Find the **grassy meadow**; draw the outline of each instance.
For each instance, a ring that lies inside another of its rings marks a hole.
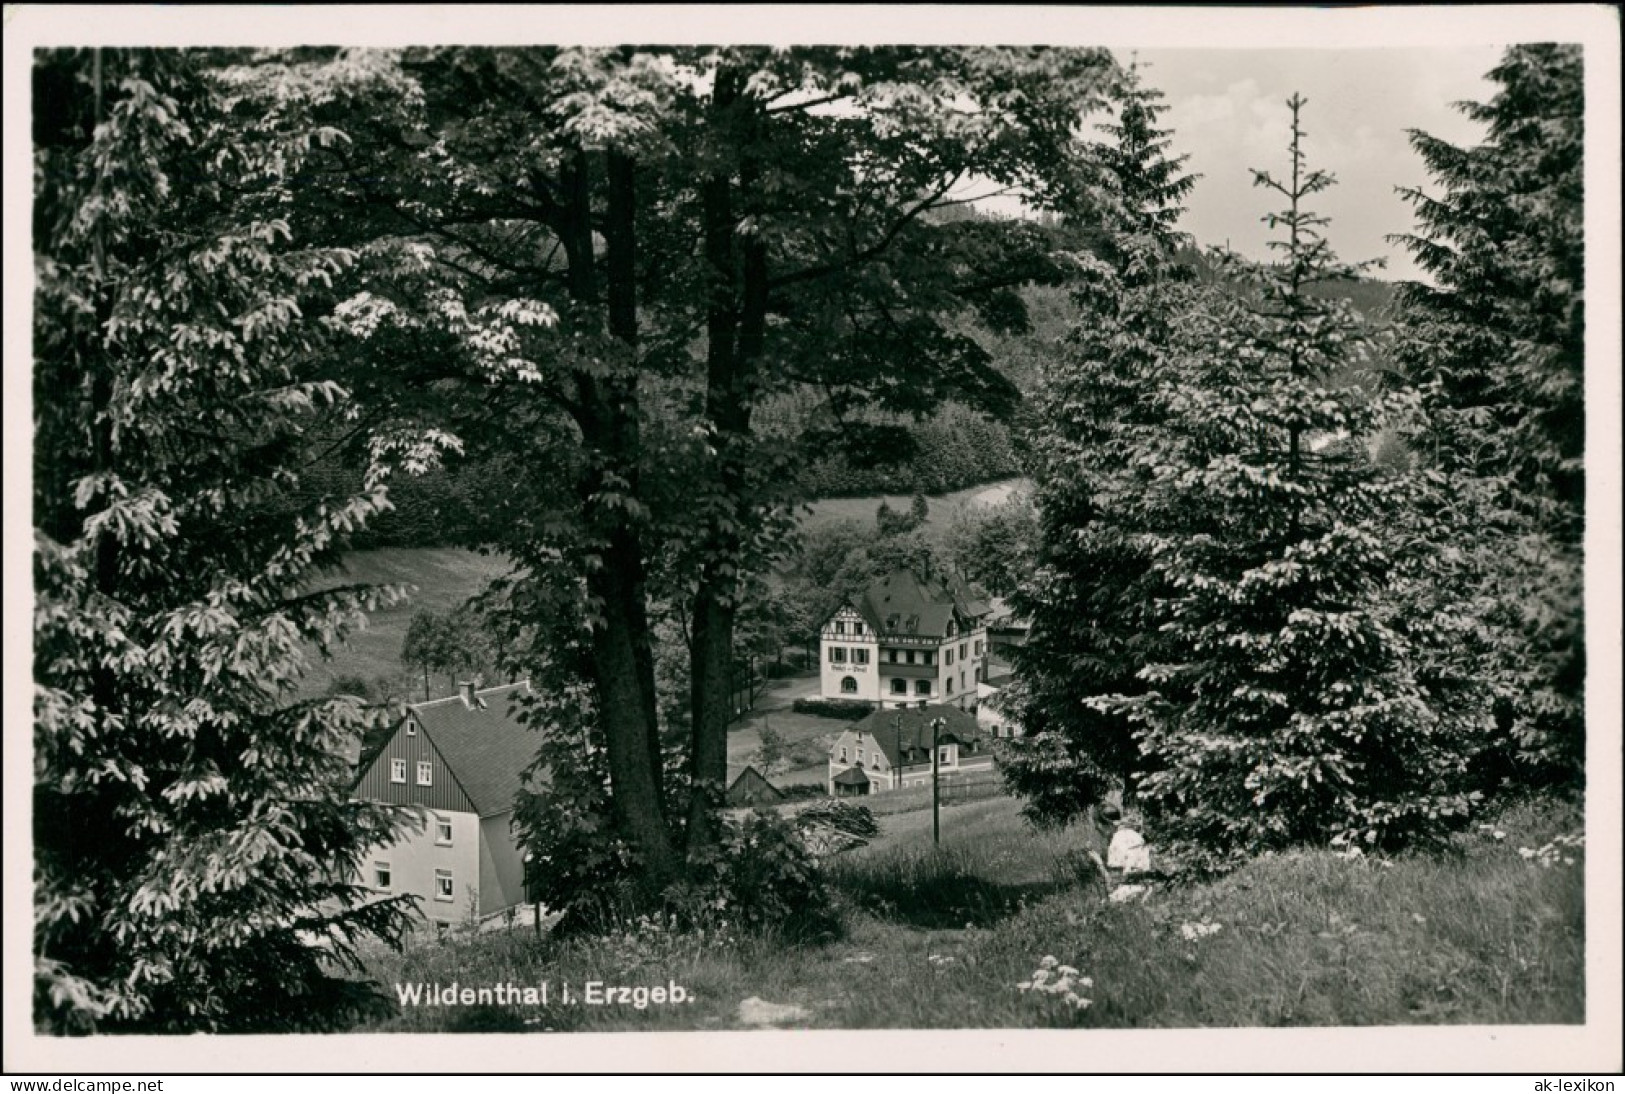
[[[801,528],[806,531],[847,520],[873,523],[877,509],[883,502],[899,512],[909,509],[912,498],[906,495],[819,498],[811,503],[800,513]],[[926,526],[949,524],[956,513],[970,507],[997,504],[1019,489],[1030,487],[1030,479],[1013,478],[976,486],[945,494],[927,496],[928,510]]]
[[[303,691],[310,696],[324,694],[339,677],[358,677],[372,687],[382,680],[404,688],[412,700],[422,699],[422,678],[408,681],[409,674],[399,657],[413,613],[425,609],[445,614],[481,591],[489,581],[507,572],[510,564],[503,558],[458,548],[384,548],[353,552],[346,557],[343,571],[330,575],[324,585],[364,584],[412,586],[404,601],[368,613],[366,627],[352,635],[345,646],[330,660],[316,660],[306,676]],[[444,679],[431,681],[437,695],[451,693],[452,684]]]
[[[926,808],[881,816],[882,835],[869,846],[827,863],[841,909],[839,938],[797,939],[734,933],[721,917],[704,932],[645,922],[599,937],[556,940],[522,929],[425,941],[404,954],[372,953],[369,971],[393,994],[397,982],[469,986],[551,983],[549,1005],[406,1006],[378,1032],[741,1029],[741,1004],[751,997],[795,1008],[777,1023],[784,1028],[1141,1028],[1576,1023],[1584,1021],[1583,851],[1551,842],[1580,828],[1581,812],[1572,805],[1531,804],[1514,808],[1489,827],[1459,836],[1441,853],[1348,859],[1326,851],[1265,857],[1214,883],[1154,887],[1139,901],[1115,904],[1083,862],[1101,836],[1085,828],[1038,834],[1024,827],[1013,801],[1000,797],[945,808],[942,847],[932,848]],[[578,993],[589,979],[624,985],[680,985],[691,998],[682,1004],[582,1006]],[[1077,969],[1083,1008],[1022,986],[1048,957]],[[557,999],[566,982],[579,997],[569,1005]]]

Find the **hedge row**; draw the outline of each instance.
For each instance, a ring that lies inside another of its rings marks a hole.
[[[856,722],[874,711],[874,705],[865,702],[848,700],[798,699],[792,703],[793,712],[816,716],[833,718]]]

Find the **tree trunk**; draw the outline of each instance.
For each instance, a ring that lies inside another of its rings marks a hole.
[[[665,808],[652,649],[646,598],[642,535],[624,505],[603,505],[603,494],[610,489],[637,496],[640,447],[636,369],[629,366],[623,373],[601,379],[583,371],[576,376],[576,419],[595,464],[580,486],[587,526],[598,541],[599,561],[587,574],[588,593],[599,609],[592,636],[592,669],[609,762],[612,798],[621,829],[642,854],[645,888],[657,893],[680,874],[680,861]],[[610,333],[633,354],[637,338],[635,297],[634,166],[625,156],[610,156],[609,219],[605,239]],[[559,233],[569,262],[569,285],[578,333],[592,336],[598,307],[587,154],[579,149],[564,174],[567,202]]]
[[[692,789],[688,817],[689,853],[714,843],[718,833],[716,818],[726,787],[726,741],[732,717],[732,668],[743,541],[740,530],[749,519],[750,491],[748,472],[750,420],[758,367],[764,344],[767,295],[767,256],[760,230],[740,233],[733,180],[725,169],[708,178],[702,188],[705,256],[711,281],[707,320],[707,414],[717,455],[717,489],[724,518],[712,520],[695,597],[691,682],[692,747],[691,760]],[[753,108],[741,95],[740,74],[726,68],[718,74],[713,98],[713,123],[720,142],[739,142],[741,191],[748,200],[760,172],[750,149],[752,125],[738,123],[734,112]]]

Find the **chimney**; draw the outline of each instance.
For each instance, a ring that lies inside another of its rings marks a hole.
[[[483,705],[478,700],[475,694],[475,683],[471,681],[463,681],[458,683],[459,694],[466,709],[473,710],[478,709]]]

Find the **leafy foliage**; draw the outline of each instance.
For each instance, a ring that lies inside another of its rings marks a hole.
[[[1483,708],[1430,690],[1423,647],[1439,636],[1439,622],[1400,595],[1406,575],[1426,565],[1435,536],[1404,540],[1391,534],[1416,507],[1410,482],[1378,471],[1366,455],[1366,441],[1408,404],[1405,395],[1374,399],[1355,388],[1321,385],[1365,343],[1361,325],[1345,302],[1309,295],[1306,285],[1349,278],[1356,271],[1337,262],[1323,231],[1326,219],[1306,209],[1306,199],[1333,184],[1331,175],[1307,168],[1296,96],[1288,180],[1255,171],[1255,182],[1281,194],[1285,208],[1266,219],[1283,237],[1270,241],[1280,261],[1251,271],[1257,299],[1225,316],[1209,352],[1188,363],[1183,390],[1169,390],[1168,437],[1140,463],[1151,470],[1137,507],[1155,521],[1146,539],[1156,580],[1167,592],[1151,609],[1162,638],[1157,657],[1139,672],[1150,690],[1141,695],[1095,702],[1133,718],[1149,771],[1140,784],[1140,799],[1154,825],[1195,861],[1211,865],[1270,848],[1338,839],[1390,848],[1463,822],[1473,804],[1463,779]]]
[[[490,671],[499,661],[487,624],[477,609],[466,605],[442,615],[425,609],[414,613],[404,639],[401,654],[401,662],[423,674],[426,700],[430,699],[430,673],[448,674],[452,686]]]
[[[878,452],[855,444],[850,427],[842,431],[843,446],[832,451],[811,451],[798,476],[799,492],[806,497],[858,496],[887,493],[943,493],[1015,475],[1021,468],[1008,425],[950,404],[923,422],[902,427],[906,441],[899,451]]]
[[[1020,491],[995,505],[969,508],[956,515],[946,532],[946,553],[955,572],[997,596],[1010,596],[1030,573],[1038,542],[1038,514],[1030,495]]]
[[[1131,786],[1159,838],[1190,866],[1215,868],[1266,849],[1337,840],[1387,847],[1433,837],[1464,819],[1474,804],[1467,777],[1486,715],[1485,696],[1446,654],[1466,631],[1459,592],[1437,560],[1439,481],[1373,464],[1367,446],[1383,428],[1418,409],[1403,389],[1383,396],[1333,379],[1374,360],[1365,326],[1344,299],[1314,287],[1353,279],[1361,271],[1338,262],[1307,199],[1334,181],[1306,165],[1296,97],[1288,179],[1255,171],[1255,182],[1280,194],[1285,208],[1269,217],[1278,261],[1258,268],[1221,255],[1224,285],[1188,285],[1159,275],[1154,247],[1099,273],[1099,320],[1080,332],[1076,379],[1063,373],[1052,404],[1060,438],[1044,484],[1046,556],[1027,597],[1036,610],[1021,708],[1030,739],[1011,743],[1006,777],[1041,821],[1077,816],[1119,778]]]
[[[403,898],[379,900],[357,880],[360,857],[405,824],[395,811],[350,800],[346,749],[384,716],[347,697],[289,701],[311,651],[329,652],[382,593],[357,587],[305,592],[360,527],[386,507],[384,460],[374,461],[362,492],[290,515],[281,504],[296,487],[300,435],[346,405],[347,391],[320,374],[332,288],[352,262],[346,251],[297,243],[283,217],[290,182],[312,149],[344,135],[319,124],[313,102],[258,81],[251,69],[205,65],[206,55],[102,50],[43,52],[36,61],[36,174],[35,723],[35,1021],[49,1032],[337,1029],[388,1004],[370,983],[355,977],[357,940],[398,941],[411,907]]]
[[[1137,670],[1154,656],[1158,635],[1148,607],[1163,591],[1153,572],[1143,524],[1132,511],[1151,468],[1146,455],[1163,435],[1171,410],[1165,395],[1170,371],[1183,355],[1199,352],[1210,330],[1201,317],[1224,303],[1217,294],[1192,285],[1175,214],[1195,179],[1181,173],[1182,159],[1167,156],[1170,133],[1157,124],[1166,107],[1135,75],[1119,102],[1118,120],[1097,153],[1112,166],[1094,203],[1106,212],[1101,250],[1112,258],[1088,262],[1073,295],[1078,315],[1057,356],[1042,367],[1028,444],[1036,487],[1035,563],[1015,593],[1015,605],[1032,620],[1028,640],[1016,655],[1019,678],[1004,698],[1025,729],[1025,736],[1002,745],[1001,770],[1008,786],[1027,801],[1024,813],[1039,824],[1063,824],[1087,814],[1113,784],[1131,787],[1140,755],[1126,714],[1082,703],[1084,696],[1144,692]]]
[[[828,938],[837,928],[832,892],[814,856],[808,851],[797,825],[772,810],[755,810],[725,827],[722,841],[702,858],[686,883],[669,894],[674,904],[692,919],[703,922],[707,911],[751,931],[776,931],[791,937]]]
[[[760,742],[755,757],[755,761],[763,777],[770,777],[783,766],[787,758],[787,743],[783,734],[779,731],[773,728],[770,721],[765,721],[759,732]]]
[[[1511,48],[1488,77],[1500,87],[1491,102],[1461,107],[1489,130],[1482,145],[1462,149],[1417,131],[1410,137],[1442,191],[1402,190],[1417,214],[1418,234],[1398,237],[1437,284],[1406,284],[1400,293],[1406,332],[1397,349],[1398,368],[1425,393],[1427,413],[1404,438],[1419,460],[1449,476],[1454,504],[1440,515],[1453,523],[1453,541],[1469,546],[1473,583],[1495,591],[1479,608],[1487,648],[1478,669],[1497,692],[1497,761],[1486,766],[1486,777],[1517,786],[1582,786],[1585,743],[1583,692],[1585,673],[1581,544],[1585,515],[1583,86],[1581,50],[1568,45],[1530,45]]]
[[[379,57],[401,85],[393,100],[369,103],[354,140],[321,160],[302,199],[306,215],[356,243],[370,278],[338,311],[358,349],[364,415],[380,422],[430,424],[512,469],[508,496],[490,498],[477,539],[527,564],[551,557],[579,577],[515,601],[556,602],[592,630],[579,673],[604,724],[614,821],[637,848],[652,892],[683,871],[687,852],[714,839],[738,660],[774,643],[778,621],[743,616],[764,572],[783,553],[800,468],[833,439],[885,437],[885,422],[919,421],[950,402],[993,417],[1011,413],[1017,393],[962,322],[1013,332],[1026,323],[1019,285],[1065,280],[1071,266],[1058,232],[1033,223],[933,216],[955,205],[954,186],[974,175],[1049,209],[1069,202],[1090,165],[1073,140],[1073,125],[1115,75],[1104,51],[1023,49],[432,49]],[[687,728],[686,804],[668,801],[663,736]],[[689,669],[673,672],[651,635],[681,635]],[[672,685],[689,688],[687,717],[673,709]],[[757,417],[783,399],[797,403],[797,414]],[[303,78],[307,58],[290,55],[286,72]]]

